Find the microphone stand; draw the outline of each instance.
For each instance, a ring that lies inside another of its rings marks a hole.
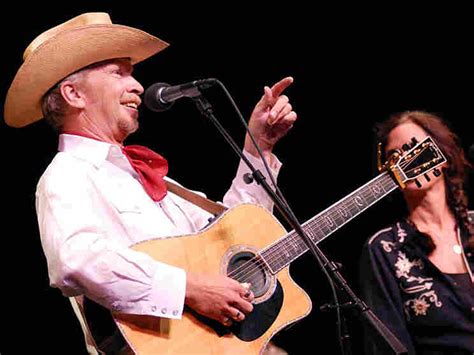
[[[359,310],[359,314],[364,322],[368,325],[378,344],[384,347],[388,346],[394,354],[407,354],[407,350],[400,342],[363,301],[356,296],[338,270],[338,268],[334,262],[330,261],[320,249],[310,238],[305,232],[294,214],[287,204],[282,200],[268,184],[264,175],[252,165],[252,164],[242,152],[240,148],[214,115],[212,106],[202,94],[192,98],[200,112],[212,122],[230,145],[239,158],[243,160],[250,170],[253,178],[264,190],[273,201],[275,205],[293,229],[297,232],[313,255],[323,268],[328,270],[333,280],[336,280],[340,290],[344,290],[351,300],[349,303],[350,307],[355,307]],[[249,183],[253,180],[246,177],[245,181]],[[337,304],[331,307],[341,307],[342,305]],[[224,89],[223,84],[217,81]],[[343,343],[348,339],[342,339]],[[386,342],[381,341],[382,339]]]

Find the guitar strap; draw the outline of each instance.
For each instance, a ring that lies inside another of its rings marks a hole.
[[[187,189],[175,183],[168,180],[165,180],[168,190],[184,199],[214,215],[218,215],[227,210],[227,207],[215,202],[208,199],[197,193]]]

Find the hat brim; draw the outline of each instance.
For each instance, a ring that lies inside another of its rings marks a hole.
[[[8,125],[15,127],[22,127],[42,119],[41,100],[46,92],[61,80],[70,74],[93,63],[115,58],[130,58],[133,65],[165,49],[169,44],[158,38],[138,29],[121,25],[111,24],[97,24],[77,28],[59,34],[42,43],[25,61],[18,71],[7,93],[4,110],[5,120]]]

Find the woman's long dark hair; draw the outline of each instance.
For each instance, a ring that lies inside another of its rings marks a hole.
[[[469,221],[468,214],[468,199],[465,191],[469,170],[472,166],[467,159],[458,137],[441,117],[424,111],[406,111],[392,115],[387,121],[376,125],[376,133],[378,141],[382,143],[383,150],[385,148],[388,134],[396,127],[403,123],[412,122],[419,126],[431,136],[446,157],[448,163],[444,169],[448,205],[461,228],[470,234],[469,242],[470,248],[474,252],[474,225]],[[433,250],[434,245],[430,240],[431,244],[429,252]]]

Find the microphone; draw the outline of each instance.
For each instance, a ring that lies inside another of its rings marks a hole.
[[[201,95],[200,89],[206,89],[214,85],[218,80],[210,78],[212,79],[206,79],[196,80],[192,82],[172,86],[166,83],[155,83],[145,90],[144,99],[145,106],[152,111],[159,112],[169,109],[173,105],[175,101],[183,97],[195,98]]]

